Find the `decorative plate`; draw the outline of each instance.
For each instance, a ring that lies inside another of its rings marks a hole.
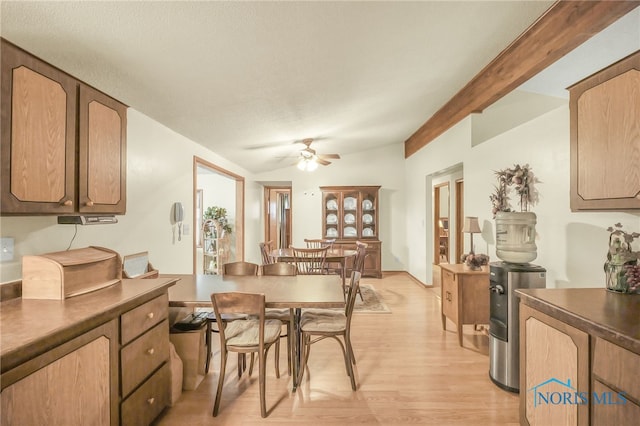
[[[334,228],[328,228],[326,231],[326,236],[329,237],[337,237],[337,230]]]
[[[337,224],[338,221],[337,216],[336,214],[328,214],[326,218],[326,223],[329,224]]]
[[[330,210],[337,210],[338,208],[337,202],[335,199],[331,199],[327,201],[327,209]]]
[[[374,235],[372,228],[364,228],[363,231],[363,236],[365,236],[369,237]]]
[[[363,208],[363,210],[372,210],[373,208],[373,204],[371,200],[365,199],[362,204]]]
[[[357,203],[357,199],[353,197],[346,197],[344,200],[344,209],[347,210],[355,210],[356,208]]]
[[[373,222],[373,218],[371,214],[364,214],[362,219],[364,224],[372,224]]]
[[[355,224],[356,220],[354,215],[350,213],[349,213],[344,216],[344,220],[345,224]]]
[[[357,236],[357,231],[355,227],[345,227],[344,230],[344,236],[347,237],[353,237]]]

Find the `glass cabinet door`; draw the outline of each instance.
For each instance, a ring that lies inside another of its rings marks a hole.
[[[358,238],[359,236],[358,228],[359,210],[359,195],[358,191],[345,191],[343,194],[343,201],[342,205],[343,209],[342,224],[342,238]]]
[[[339,193],[324,193],[324,209],[325,213],[324,217],[325,233],[324,237],[329,238],[338,238],[339,234],[339,223],[341,215],[339,207],[341,202],[339,195]]]
[[[364,238],[377,236],[377,210],[376,212],[377,204],[377,191],[362,191],[361,206],[362,236]]]

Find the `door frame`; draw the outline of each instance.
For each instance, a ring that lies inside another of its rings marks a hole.
[[[193,205],[193,224],[197,223],[196,211],[197,209],[197,204],[198,167],[204,167],[212,170],[219,174],[229,178],[235,181],[235,198],[236,208],[234,221],[235,225],[234,233],[230,234],[235,236],[236,260],[244,260],[244,208],[245,202],[244,198],[245,188],[245,178],[197,156],[193,156],[193,184],[192,182],[193,189],[192,197]],[[197,275],[197,241],[198,237],[194,235],[193,242],[193,273]],[[200,230],[194,230],[194,232],[200,232]]]
[[[293,228],[292,224],[293,220],[293,216],[292,212],[293,208],[292,195],[292,186],[288,185],[272,185],[270,186],[264,186],[264,194],[263,198],[264,202],[263,213],[265,218],[264,222],[263,241],[268,241],[269,239],[271,222],[270,207],[271,198],[270,193],[273,190],[280,190],[289,194],[289,208],[291,213],[290,216],[290,223],[289,225],[292,232]],[[273,248],[278,248],[278,243],[274,242]],[[291,244],[293,239],[291,234]],[[276,227],[279,225],[278,223]]]

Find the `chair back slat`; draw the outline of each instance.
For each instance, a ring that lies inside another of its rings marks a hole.
[[[304,239],[307,248],[322,248],[327,247],[328,249],[332,249],[335,242],[335,239]]]
[[[347,295],[345,310],[345,314],[349,325],[351,321],[351,317],[355,306],[356,297],[359,290],[360,281],[361,277],[361,272],[353,271],[351,276],[350,283]]]
[[[224,263],[222,270],[223,275],[232,276],[237,276],[258,275],[259,265],[250,262],[238,261],[239,262]]]
[[[300,275],[317,275],[326,273],[325,263],[328,247],[318,248],[299,248],[291,247],[297,268],[297,273]]]

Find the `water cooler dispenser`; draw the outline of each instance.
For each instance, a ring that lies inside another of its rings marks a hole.
[[[489,374],[492,381],[501,388],[513,392],[519,392],[519,301],[513,290],[531,288],[544,288],[546,284],[546,270],[540,266],[527,263],[521,264],[502,262],[492,262],[490,266],[490,315],[489,348],[490,369]]]

